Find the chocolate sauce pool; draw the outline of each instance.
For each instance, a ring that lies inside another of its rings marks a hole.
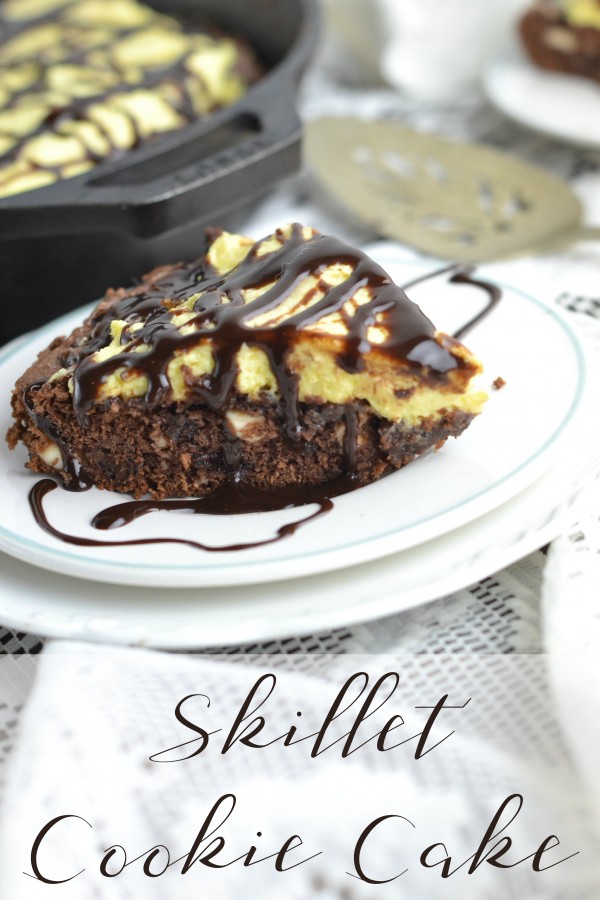
[[[275,543],[293,534],[302,526],[316,519],[333,508],[331,497],[323,497],[323,489],[313,488],[296,492],[291,490],[268,492],[258,491],[246,485],[234,485],[228,483],[206,498],[156,501],[152,500],[129,501],[109,507],[94,517],[92,524],[96,529],[107,530],[130,524],[139,517],[155,511],[183,511],[198,514],[226,515],[269,511],[293,507],[318,504],[318,509],[301,520],[281,526],[273,537],[259,541],[219,546],[210,545],[189,539],[166,537],[101,541],[69,534],[59,530],[48,521],[43,505],[44,497],[59,486],[53,479],[43,479],[35,484],[29,495],[29,501],[35,520],[43,530],[66,543],[89,547],[150,545],[155,544],[181,544],[200,550],[214,552],[230,552],[246,550]],[[358,486],[349,479],[343,478],[337,482],[328,485],[327,494],[335,495],[348,492]]]
[[[377,348],[393,357],[421,366],[419,356],[426,353],[426,363],[437,378],[463,363],[435,341],[435,328],[418,307],[408,300],[403,289],[446,274],[450,282],[473,285],[487,294],[487,306],[453,334],[460,339],[492,311],[503,296],[498,286],[473,277],[474,266],[452,265],[412,280],[401,288],[393,284],[386,273],[363,253],[351,250],[338,239],[319,235],[306,239],[300,226],[294,225],[291,237],[276,251],[259,257],[257,243],[238,267],[224,277],[216,274],[207,264],[198,262],[169,271],[168,276],[127,296],[108,309],[96,311],[96,319],[82,359],[64,360],[65,365],[75,363],[73,406],[83,428],[101,383],[118,367],[147,376],[148,386],[145,401],[152,407],[169,389],[167,366],[175,351],[181,351],[206,335],[214,349],[215,369],[195,391],[196,399],[219,411],[225,408],[237,376],[236,353],[244,343],[259,347],[267,354],[279,388],[288,439],[295,442],[299,426],[296,378],[286,367],[286,357],[302,329],[332,312],[341,313],[347,332],[337,361],[349,372],[360,371],[363,352],[369,351],[368,330],[376,322],[386,327],[387,339]],[[54,537],[77,546],[129,546],[163,543],[183,544],[204,551],[217,552],[246,550],[280,541],[333,508],[333,498],[361,486],[355,476],[358,422],[356,410],[346,409],[344,445],[344,474],[334,482],[314,487],[301,486],[265,492],[238,481],[235,474],[240,462],[238,440],[227,438],[223,455],[230,474],[228,480],[209,496],[200,499],[134,500],[112,505],[95,516],[91,524],[102,531],[126,526],[150,512],[165,511],[209,515],[235,515],[317,505],[317,510],[295,522],[280,527],[271,539],[216,547],[189,539],[169,537],[103,541],[63,533],[50,523],[44,511],[43,498],[58,486],[53,479],[44,479],[33,486],[28,498],[37,524]],[[277,308],[301,280],[324,271],[334,262],[351,265],[353,273],[335,289],[318,280],[310,298],[306,298],[285,318],[258,328],[246,322]],[[102,362],[93,361],[92,354],[107,342],[112,319],[144,324],[135,333],[135,345],[146,345],[149,349],[139,354],[128,349]],[[31,395],[41,384],[32,384],[25,393],[26,405],[39,428],[60,448],[65,470],[71,477],[66,489],[80,491],[92,485],[49,422],[32,412]],[[202,291],[194,305],[196,332],[181,336],[162,302],[172,297],[179,303]],[[344,305],[362,286],[370,289],[372,299],[349,314]],[[271,285],[257,300],[245,305],[243,291]],[[306,302],[319,292],[324,295],[310,306]]]

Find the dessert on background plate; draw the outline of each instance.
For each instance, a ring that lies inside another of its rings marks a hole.
[[[360,251],[302,225],[290,225],[259,241],[219,231],[207,232],[205,253],[194,262],[158,268],[133,289],[110,290],[83,324],[66,337],[56,338],[17,382],[13,395],[14,423],[7,436],[11,447],[22,441],[30,453],[29,469],[56,476],[71,491],[90,486],[154,498],[208,496],[225,484],[266,492],[326,485],[339,492],[374,481],[462,432],[481,410],[488,396],[479,386],[480,362],[460,341],[439,331],[376,262]],[[468,272],[455,277],[469,282]]]
[[[519,24],[521,40],[532,62],[539,67],[551,71],[578,75],[600,81],[600,0],[539,0],[524,15]]]
[[[238,39],[189,27],[135,0],[5,0],[0,5],[0,198],[52,184],[58,180],[82,174],[107,158],[116,158],[148,141],[178,129],[215,110],[236,102],[262,72],[251,47]]]

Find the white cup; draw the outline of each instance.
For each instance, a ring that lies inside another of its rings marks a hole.
[[[415,99],[434,102],[451,98],[478,81],[486,63],[507,40],[519,15],[529,4],[529,0],[325,0],[329,5],[331,27],[346,41],[348,52],[354,54],[358,72],[367,74],[375,72],[390,85]]]

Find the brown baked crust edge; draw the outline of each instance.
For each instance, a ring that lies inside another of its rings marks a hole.
[[[548,71],[577,75],[600,82],[600,30],[588,27],[572,27],[554,4],[542,3],[527,12],[519,22],[519,31],[522,42],[532,62],[537,66]],[[552,44],[550,36],[552,31],[559,29],[570,37],[571,49],[562,49]]]
[[[458,436],[474,417],[458,410],[445,411],[412,427],[380,419],[366,404],[300,404],[298,439],[289,441],[279,405],[270,398],[252,401],[234,396],[230,408],[251,418],[251,423],[237,440],[229,431],[226,418],[206,407],[178,404],[149,410],[142,400],[112,400],[95,408],[86,428],[81,428],[75,418],[64,382],[36,390],[34,412],[50,420],[68,451],[95,486],[139,497],[148,494],[155,498],[208,495],[228,478],[234,466],[236,480],[266,491],[293,485],[320,485],[346,474],[344,444],[349,413],[356,424],[356,449],[355,474],[358,483],[369,483],[410,462],[430,448],[440,447],[449,436]],[[59,473],[40,456],[50,440],[30,419],[21,397],[15,393],[14,410],[17,421],[8,434],[11,447],[21,440],[30,452],[29,468],[35,472],[60,476],[72,487],[72,477],[66,469]]]

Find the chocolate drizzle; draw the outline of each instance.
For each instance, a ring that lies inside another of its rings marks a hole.
[[[305,490],[292,490],[268,492],[257,491],[247,486],[233,488],[229,482],[208,498],[160,501],[130,501],[110,507],[96,516],[92,522],[93,527],[103,530],[121,527],[150,512],[157,511],[187,511],[196,514],[209,514],[226,515],[269,511],[293,507],[318,504],[318,509],[300,520],[281,526],[273,537],[259,541],[218,546],[210,545],[190,539],[167,537],[131,539],[112,541],[102,541],[66,533],[58,529],[49,522],[43,506],[44,497],[58,486],[53,479],[43,479],[35,484],[29,494],[29,503],[37,524],[50,535],[72,545],[89,547],[118,546],[134,546],[160,544],[179,544],[203,551],[216,552],[233,552],[251,549],[272,544],[292,535],[302,526],[316,519],[334,507],[330,496],[351,491],[355,486],[350,479],[340,479],[336,483],[329,485],[325,496],[322,488],[309,488]]]
[[[449,282],[456,284],[466,284],[480,289],[488,294],[488,304],[477,314],[453,333],[453,338],[460,339],[477,325],[481,321],[489,315],[502,298],[502,292],[499,286],[493,283],[472,277],[476,266],[463,264],[451,264],[438,270],[418,277],[403,285],[403,289],[407,290],[417,285],[444,275],[449,275]]]
[[[159,273],[114,303],[100,306],[92,316],[90,336],[65,364],[73,364],[73,410],[83,428],[97,400],[99,388],[112,373],[146,376],[147,386],[144,402],[150,406],[167,401],[171,389],[167,369],[174,356],[206,340],[214,355],[214,370],[193,387],[193,401],[225,412],[235,387],[238,352],[243,344],[258,347],[267,355],[280,393],[280,415],[290,442],[299,440],[298,381],[287,360],[305,330],[326,316],[338,313],[346,331],[334,339],[339,364],[349,372],[361,371],[364,354],[372,350],[420,369],[421,377],[439,382],[453,369],[469,365],[436,340],[435,326],[375,262],[337,239],[314,233],[307,237],[300,225],[293,225],[291,233],[275,232],[280,245],[266,254],[258,241],[239,265],[225,275],[217,274],[206,258]],[[201,550],[218,552],[247,549],[279,541],[332,508],[332,498],[360,486],[355,477],[360,426],[357,410],[349,404],[344,413],[343,474],[336,482],[316,487],[304,486],[267,492],[254,489],[240,480],[241,444],[224,423],[223,458],[230,477],[209,496],[197,499],[149,500],[128,501],[105,509],[94,518],[92,525],[102,531],[122,527],[153,511],[182,511],[206,515],[231,515],[318,504],[318,511],[279,530],[273,538],[254,543],[215,547],[192,540],[170,537],[106,542],[64,534],[49,523],[43,508],[43,497],[57,485],[47,478],[34,486],[29,499],[37,523],[53,536],[80,546],[115,546],[162,543],[182,543]],[[457,338],[478,324],[498,304],[502,293],[497,286],[473,277],[473,266],[451,266],[410,281],[405,288],[445,274],[451,283],[471,284],[489,295],[486,307],[455,333]],[[25,404],[36,425],[59,447],[70,490],[85,490],[91,484],[51,423],[34,412],[31,396],[44,383],[35,383],[25,390]],[[124,321],[123,350],[104,360],[93,359],[96,351],[110,343],[110,324],[115,319]],[[194,332],[182,334],[175,324],[174,310],[185,303],[193,315]],[[326,271],[334,264],[348,266],[349,275],[333,288],[326,281]],[[279,308],[301,283],[312,276],[306,291],[284,315]],[[362,304],[350,303],[362,287],[369,293]],[[376,347],[370,343],[370,328],[377,325],[379,338]],[[247,302],[246,291],[259,291],[257,298]],[[130,325],[142,326],[129,333]],[[252,323],[260,316],[261,326]]]
[[[461,267],[450,279],[450,283],[461,284],[467,284],[480,289],[488,294],[488,303],[481,312],[475,316],[454,333],[455,338],[460,339],[470,331],[481,321],[489,315],[502,298],[502,291],[498,286],[490,282],[473,278],[474,266]]]
[[[346,371],[357,372],[363,368],[363,355],[372,348],[368,329],[377,323],[386,334],[376,351],[416,367],[424,365],[420,348],[426,348],[426,370],[439,378],[463,363],[435,341],[435,327],[392,281],[384,270],[362,253],[351,249],[339,239],[316,234],[306,239],[301,226],[295,224],[288,239],[279,231],[280,248],[260,256],[262,242],[256,243],[243,261],[225,276],[213,275],[197,264],[179,270],[177,280],[154,284],[152,300],[157,304],[123,352],[98,362],[91,353],[79,363],[73,374],[73,405],[80,424],[97,401],[99,386],[117,369],[147,377],[146,404],[160,403],[171,388],[166,370],[174,355],[209,340],[214,356],[214,371],[193,389],[196,400],[220,411],[226,406],[237,376],[237,354],[243,344],[260,348],[267,356],[279,388],[288,435],[293,439],[298,431],[297,379],[287,366],[287,358],[304,331],[324,317],[337,312],[341,316],[346,333],[337,339],[340,346],[338,362]],[[201,291],[193,306],[195,332],[184,335],[177,329],[172,310],[165,308],[175,296],[179,306]],[[286,316],[277,315],[277,309],[300,283],[312,275],[318,282]],[[329,287],[321,277],[334,264],[349,265],[351,272],[338,287]],[[148,299],[142,291],[126,311],[118,306],[110,311],[110,319],[136,315],[138,304],[146,304]],[[349,308],[347,304],[362,287],[370,291],[370,301]],[[95,342],[109,343],[108,318],[99,327]],[[245,302],[244,292],[263,289],[263,293],[251,302]],[[251,325],[252,320],[273,312],[273,317],[261,326]]]
[[[48,418],[35,412],[32,400],[33,394],[43,386],[46,382],[37,382],[28,386],[24,392],[23,398],[26,409],[38,428],[57,446],[61,455],[63,470],[68,477],[62,484],[67,491],[78,492],[89,490],[92,486],[92,481],[86,474],[78,461],[65,445],[59,431]]]

